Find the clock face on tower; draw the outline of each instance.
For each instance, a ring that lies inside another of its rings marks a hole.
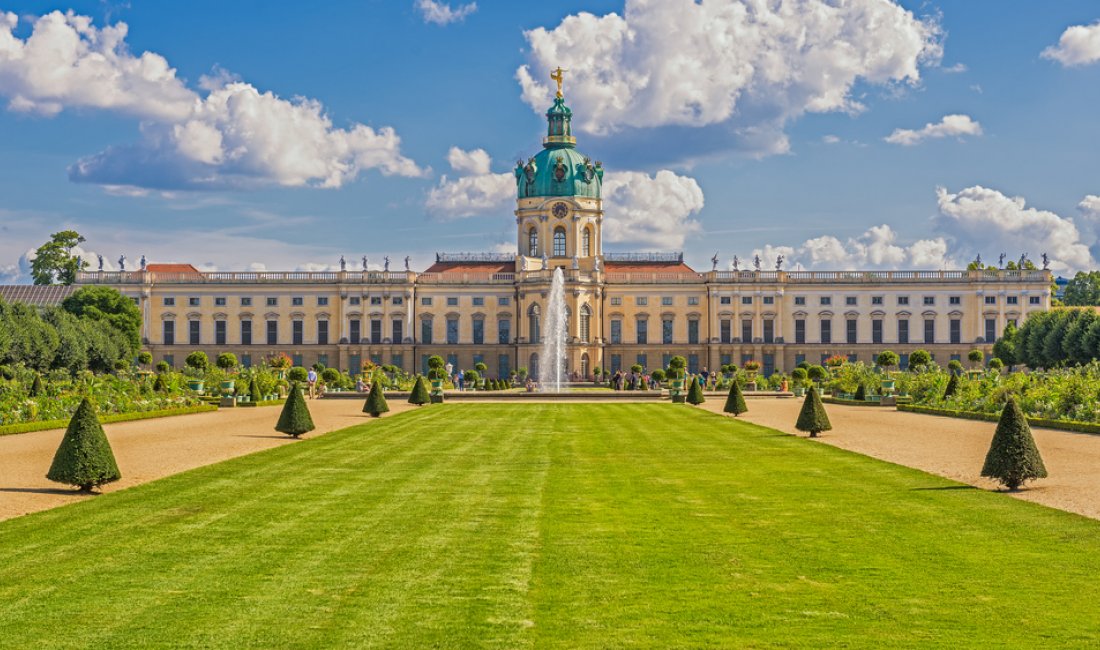
[[[552,207],[552,215],[558,218],[562,218],[566,216],[568,212],[568,206],[563,202],[556,202]]]

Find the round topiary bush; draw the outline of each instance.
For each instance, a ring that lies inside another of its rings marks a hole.
[[[161,361],[156,364],[155,368],[157,372],[162,374],[170,371],[170,365],[165,361]]]
[[[185,360],[185,364],[190,368],[195,370],[204,371],[209,368],[209,358],[204,351],[195,351],[188,355]]]
[[[218,368],[228,371],[237,367],[238,363],[237,357],[232,353],[220,353],[216,359],[216,364]]]
[[[918,369],[928,365],[931,363],[931,354],[926,350],[922,349],[918,349],[909,354],[909,365],[910,369]]]
[[[308,378],[308,371],[303,367],[294,367],[289,370],[287,377],[290,382],[305,382]]]
[[[990,360],[988,365],[991,370],[999,372],[1004,366],[1003,361],[999,358],[995,357]]]
[[[341,378],[340,372],[334,368],[326,368],[321,371],[320,372],[322,380],[329,386],[336,386],[339,382]]]
[[[143,365],[148,365],[152,363],[153,357],[151,353],[147,351],[143,351],[138,354],[138,362]]]

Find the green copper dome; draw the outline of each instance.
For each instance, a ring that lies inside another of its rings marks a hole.
[[[571,110],[566,106],[562,97],[558,97],[546,114],[548,122],[548,134],[544,141],[544,149],[526,162],[519,161],[515,170],[518,198],[564,196],[600,198],[603,173],[602,166],[598,161],[594,163],[575,149],[575,139],[571,133]]]

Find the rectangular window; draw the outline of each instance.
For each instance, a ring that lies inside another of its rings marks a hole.
[[[622,297],[611,297],[610,302],[610,304],[614,306],[618,306],[622,305]]]
[[[987,305],[995,305],[996,303],[996,296],[985,296],[984,299],[984,304]]]
[[[459,339],[459,322],[457,318],[448,318],[446,321],[446,340],[447,344],[457,344]]]
[[[484,297],[476,296],[472,298],[472,306],[484,306]]]
[[[349,299],[349,305],[355,306],[359,306],[361,303],[361,296],[350,296]]]
[[[277,345],[278,341],[278,320],[266,320],[266,335],[267,345]]]
[[[622,370],[622,360],[620,354],[611,354],[611,373],[613,374]]]
[[[1007,296],[1006,299],[1006,304],[1011,305],[1017,305],[1018,303],[1018,297],[1016,296]]]
[[[751,319],[742,319],[741,324],[741,343],[751,343],[753,336],[753,324]]]
[[[901,306],[905,306],[909,305],[909,296],[897,296],[897,305]]]
[[[227,337],[227,329],[225,320],[215,320],[215,345],[222,346],[226,345]]]
[[[689,296],[687,300],[687,304],[690,306],[699,305],[699,298],[696,296]]]
[[[763,304],[768,305],[773,305],[774,303],[774,296],[765,296],[762,298]]]
[[[831,344],[831,320],[826,318],[820,321],[820,342],[824,344]]]
[[[799,306],[804,306],[806,303],[806,298],[803,296],[798,296],[794,297],[794,305]]]
[[[949,322],[949,329],[950,343],[957,344],[961,343],[961,319],[951,319]]]
[[[699,373],[699,361],[698,354],[693,353],[688,355],[688,372],[695,374]]]
[[[163,356],[163,361],[168,364],[169,368],[174,368],[174,355],[167,355],[167,354]]]
[[[396,318],[391,321],[392,342],[396,344],[402,343],[404,339],[403,324],[403,320],[399,318]]]
[[[744,305],[752,305],[753,303],[753,297],[751,296],[743,296],[741,299],[741,304]]]
[[[326,320],[317,320],[317,343],[320,345],[327,345],[329,342],[329,322]]]
[[[774,320],[767,319],[763,321],[763,343],[774,343]]]
[[[317,306],[327,306],[329,303],[329,297],[320,296],[316,298],[317,302]]]
[[[510,306],[510,297],[506,296],[498,297],[498,306]],[[508,355],[503,355],[506,356]]]
[[[672,306],[673,304],[673,298],[671,297],[666,296],[661,298],[661,302],[662,306]]]
[[[299,367],[303,366],[303,357],[301,353],[295,353],[291,355],[291,357],[293,366]]]
[[[432,306],[432,298],[430,297],[422,297],[421,300],[421,305],[424,306]]]
[[[1039,296],[1030,296],[1029,299],[1029,305],[1033,305],[1036,306],[1041,305],[1041,297]]]
[[[906,319],[902,319],[897,322],[898,328],[898,344],[909,344],[909,321]]]
[[[695,319],[688,319],[688,343],[696,346],[699,342],[699,320]]]
[[[849,344],[856,344],[858,340],[858,319],[850,318],[846,320],[846,342]]]
[[[508,354],[500,354],[498,357],[498,379],[508,379],[511,371],[510,358]]]
[[[820,305],[823,306],[827,306],[831,305],[831,297],[829,296],[824,296],[820,297]]]
[[[382,306],[382,296],[371,296],[369,299],[369,305]]]
[[[175,322],[171,320],[164,320],[162,323],[162,340],[164,345],[174,345],[174,329]]]
[[[215,306],[225,306],[226,304],[226,300],[228,300],[224,297],[216,297],[215,296],[214,301]]]
[[[935,303],[935,296],[923,296],[923,306],[933,306]]]
[[[189,345],[200,345],[200,339],[201,325],[199,320],[189,320]]]
[[[507,344],[511,341],[510,326],[510,319],[498,319],[498,344]]]
[[[240,324],[241,330],[241,345],[252,345],[252,320],[242,320]]]
[[[252,359],[251,354],[242,354],[240,357],[240,362],[242,367],[249,370],[252,366]]]
[[[726,344],[731,343],[732,337],[732,322],[728,319],[724,319],[720,321],[720,342]]]
[[[949,299],[949,305],[961,305],[961,296],[950,296]]]
[[[403,297],[399,296],[396,296],[392,298],[391,303],[394,305],[403,305]]]
[[[723,305],[729,305],[733,302],[732,301],[730,296],[721,296],[720,299],[720,304]]]
[[[884,321],[881,319],[872,319],[872,343],[877,344],[883,344],[883,327]]]
[[[648,298],[644,296],[639,296],[635,298],[635,304],[638,306],[644,306],[648,305]]]
[[[252,298],[250,297],[241,297],[240,300],[240,305],[243,306],[251,306],[252,304]]]
[[[200,298],[198,297],[190,297],[189,300],[189,306],[196,307],[200,306]]]
[[[648,367],[647,358],[647,354],[637,354],[636,357],[636,364],[642,366],[643,371]]]
[[[304,342],[304,322],[301,320],[292,320],[292,345],[302,345]]]
[[[349,340],[351,344],[359,344],[361,340],[361,323],[360,319],[349,319]]]
[[[855,306],[859,303],[856,296],[847,296],[845,299],[846,306]]]
[[[422,319],[421,324],[421,343],[426,344],[433,344],[433,319],[428,318],[426,319]]]
[[[278,297],[266,297],[266,306],[270,307],[274,307],[278,305]]]
[[[806,344],[806,319],[797,319],[794,321],[795,341],[796,344]]]
[[[382,319],[371,319],[369,324],[370,328],[370,343],[376,345],[382,343],[383,336],[382,331]]]
[[[304,303],[304,298],[300,296],[296,296],[298,297],[292,297],[292,306],[302,306]]]
[[[459,302],[459,298],[457,297],[447,297],[446,302],[447,306],[458,306]]]
[[[636,319],[636,344],[648,344],[648,321],[645,319]]]
[[[884,300],[883,296],[872,296],[871,300],[871,304],[880,306],[884,304]]]
[[[610,322],[610,342],[613,344],[622,344],[622,321],[619,319],[612,319]]]
[[[671,319],[662,319],[662,344],[672,344],[673,340],[673,333],[674,321]]]
[[[996,332],[996,318],[985,318],[984,325],[985,335],[984,339],[987,344],[995,341],[997,337]]]
[[[472,342],[475,344],[484,344],[484,320],[480,319],[476,319],[472,321]]]
[[[175,301],[174,297],[164,297],[163,300],[163,305],[166,306],[173,306],[175,305]]]
[[[935,320],[930,318],[924,320],[924,343],[931,344],[935,342]]]

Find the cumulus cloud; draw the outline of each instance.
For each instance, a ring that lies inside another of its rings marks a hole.
[[[843,241],[834,236],[828,235],[810,239],[796,247],[769,245],[753,250],[752,256],[761,256],[762,268],[773,268],[777,255],[784,255],[784,268],[843,270],[915,268],[940,268],[947,263],[947,243],[943,238],[925,239],[906,245],[898,244],[896,232],[888,225],[884,224],[869,229],[859,236]]]
[[[429,191],[425,204],[432,214],[445,218],[468,217],[505,209],[510,201],[516,197],[515,178],[511,172],[495,174],[490,171],[491,157],[482,149],[467,151],[452,146],[448,154],[448,161],[452,169],[461,175],[453,179],[443,174],[438,185]]]
[[[653,175],[633,171],[608,173],[603,182],[604,218],[604,236],[608,242],[630,242],[657,249],[678,248],[683,246],[686,236],[700,230],[700,224],[690,217],[704,208],[704,193],[694,178],[679,175],[669,170],[662,170]]]
[[[460,21],[477,10],[477,3],[473,2],[453,7],[445,2],[438,2],[434,0],[417,0],[415,6],[425,22],[444,25]]]
[[[400,139],[392,128],[353,124],[345,128],[335,127],[318,101],[304,98],[284,99],[240,81],[220,69],[200,83],[204,96],[187,87],[162,56],[147,52],[135,57],[126,46],[127,26],[123,23],[96,29],[89,17],[55,11],[34,20],[31,35],[22,40],[14,34],[19,19],[13,14],[0,14],[0,94],[9,97],[9,109],[51,115],[66,109],[91,108],[125,113],[140,119],[141,137],[139,143],[112,147],[74,163],[68,173],[72,180],[125,188],[184,189],[246,188],[267,185],[337,187],[374,168],[386,175],[418,176],[424,172],[400,152]]]
[[[1055,60],[1066,67],[1091,64],[1100,61],[1100,21],[1089,25],[1078,25],[1067,28],[1062,34],[1057,45],[1049,46],[1040,53],[1043,58]]]
[[[981,124],[966,115],[958,114],[945,115],[939,123],[928,123],[922,128],[918,130],[904,129],[897,129],[889,136],[885,138],[885,142],[906,146],[914,146],[927,139],[935,139],[947,137],[980,136],[982,132]]]
[[[574,124],[583,132],[605,136],[631,129],[665,129],[683,145],[697,150],[738,148],[763,153],[787,151],[784,124],[805,113],[858,112],[865,108],[851,92],[857,83],[917,85],[922,65],[938,63],[942,53],[940,26],[932,20],[922,20],[890,0],[852,0],[840,3],[823,0],[801,0],[779,3],[733,0],[700,3],[693,0],[627,0],[624,13],[599,16],[584,12],[568,16],[555,29],[537,28],[524,33],[529,45],[528,62],[516,71],[524,101],[541,113],[549,103],[553,92],[546,72],[559,65],[568,69],[565,91],[576,113]]]
[[[1057,271],[1090,268],[1093,264],[1093,257],[1073,220],[1064,218],[1053,212],[1027,207],[1024,197],[1010,197],[996,190],[974,185],[954,194],[943,188],[937,188],[937,201],[940,214],[935,220],[935,227],[949,239],[953,250],[965,259],[972,259],[977,253],[1010,252],[1029,253],[1034,259],[1045,252],[1051,257],[1051,268]]]

